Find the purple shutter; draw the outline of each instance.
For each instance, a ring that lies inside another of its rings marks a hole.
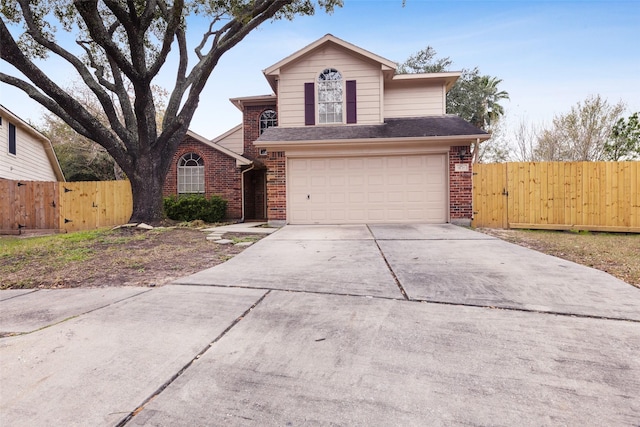
[[[315,92],[314,83],[304,83],[305,108],[305,125],[315,125]]]
[[[346,109],[347,117],[346,122],[349,124],[353,123],[357,123],[356,93],[356,80],[347,80],[346,83]]]

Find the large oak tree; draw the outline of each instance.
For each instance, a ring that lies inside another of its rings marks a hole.
[[[0,81],[18,88],[63,120],[80,134],[94,141],[106,149],[130,180],[133,194],[132,222],[155,222],[163,219],[162,187],[174,153],[187,131],[205,84],[223,54],[235,46],[254,29],[267,20],[314,14],[316,6],[330,13],[334,7],[342,5],[342,0],[251,0],[75,0],[0,0],[0,58],[17,69],[15,74],[0,73]],[[78,101],[72,92],[62,89],[65,82],[53,81],[37,60],[54,54],[71,65],[81,80],[94,95],[108,121],[101,120]],[[161,123],[157,123],[158,116],[152,88],[172,49],[177,49],[178,60],[175,73],[175,84],[170,93]],[[188,47],[187,22],[195,15],[208,20],[208,27],[196,46]],[[59,37],[56,25],[75,36],[75,43],[70,46],[63,42],[69,37]],[[191,48],[195,54],[194,65],[189,64]]]

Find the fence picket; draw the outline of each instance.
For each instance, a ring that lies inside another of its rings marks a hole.
[[[63,230],[67,232],[85,230],[121,224],[127,221],[132,213],[132,202],[131,187],[129,181],[87,182],[54,182],[16,181],[0,179],[0,234],[18,234],[21,229],[30,230],[41,229]]]
[[[519,163],[474,165],[474,216],[473,225],[477,227],[500,227],[494,213],[504,211],[508,221],[501,227],[556,229],[562,230],[573,229],[603,231],[640,232],[640,162],[525,162]],[[507,185],[509,198],[497,198],[496,194],[501,191],[503,185]],[[496,177],[506,168],[506,183],[497,181]]]

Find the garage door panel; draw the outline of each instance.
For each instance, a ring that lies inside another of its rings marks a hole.
[[[367,177],[367,182],[369,186],[380,186],[384,184],[384,176],[381,174],[372,174]]]
[[[424,173],[409,173],[408,175],[407,173],[407,178],[406,183],[410,186],[423,184],[425,181],[425,177]]]
[[[361,203],[365,201],[365,196],[364,192],[351,192],[348,199],[350,203]]]
[[[406,197],[406,201],[410,203],[422,203],[426,201],[425,194],[423,191],[408,191]]]
[[[367,219],[365,210],[361,209],[352,209],[347,212],[347,215],[350,222],[359,222],[361,223],[366,222]]]
[[[425,215],[428,210],[424,209],[407,209],[407,217],[411,220],[421,220]]]
[[[309,223],[354,223],[377,222],[446,222],[447,202],[447,183],[448,164],[445,153],[436,155],[347,158],[289,159],[287,175],[289,193],[288,199],[290,223]]]
[[[330,210],[329,217],[331,221],[336,221],[333,223],[340,223],[346,221],[347,217],[346,212],[343,207],[340,209],[336,209]]]
[[[406,167],[409,169],[423,169],[425,166],[425,161],[424,157],[420,156],[415,156],[417,157],[406,157]]]
[[[344,159],[328,159],[329,169],[334,170],[344,170],[346,164],[346,160]]]
[[[372,222],[370,221],[377,222],[385,220],[385,210],[383,209],[370,209],[366,211],[368,216],[367,221]]]
[[[348,185],[351,186],[362,186],[365,182],[365,177],[360,174],[356,175],[351,173],[348,177]]]
[[[301,171],[306,172],[309,168],[308,164],[310,163],[306,160],[302,159],[296,159],[295,163],[294,161],[289,163],[289,168],[291,172]]]
[[[344,176],[338,175],[340,176],[331,176],[329,182],[331,186],[344,186],[346,181]]]
[[[387,200],[392,203],[399,203],[403,201],[404,195],[402,192],[396,192],[392,193],[387,193]]]
[[[389,185],[394,186],[392,185],[400,186],[404,185],[404,181],[405,179],[404,175],[395,173],[392,173],[387,176],[387,185]]]
[[[366,167],[373,170],[380,169],[384,168],[384,158],[366,158],[365,161]]]
[[[360,158],[352,158],[347,160],[347,168],[350,170],[364,170],[365,168],[365,163],[364,159]]]
[[[330,202],[334,204],[338,203],[342,204],[345,203],[346,198],[344,193],[331,193],[330,196]]]
[[[385,194],[386,193],[382,192],[369,191],[367,194],[369,203],[383,203],[385,200]]]
[[[327,178],[329,177],[323,176],[312,176],[311,179],[311,186],[314,187],[323,187],[327,185]]]
[[[315,159],[310,161],[310,169],[313,171],[324,171],[326,168],[326,160],[321,160]]]

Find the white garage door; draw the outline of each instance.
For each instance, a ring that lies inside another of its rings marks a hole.
[[[289,222],[293,224],[333,224],[399,222],[420,222],[443,223],[447,221],[447,161],[445,153],[432,155],[371,157],[325,158],[289,158],[287,171],[288,189],[287,201]]]

